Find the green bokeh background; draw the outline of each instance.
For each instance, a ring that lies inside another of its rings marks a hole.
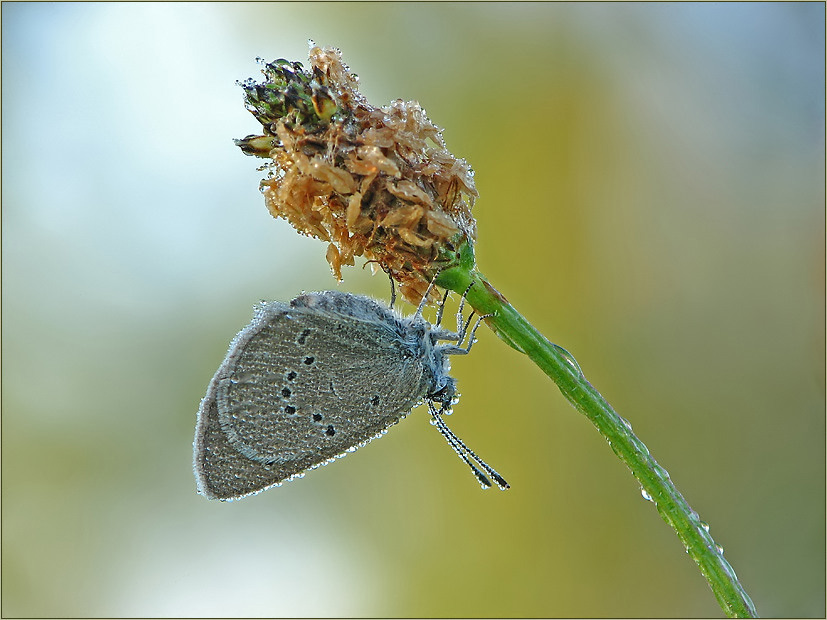
[[[325,247],[269,217],[258,191],[257,161],[242,155],[230,140],[258,130],[233,81],[259,75],[254,57],[306,59],[307,39],[340,47],[372,103],[417,98],[444,131],[449,147],[476,169],[479,267],[533,324],[576,357],[589,379],[632,425],[706,522],[763,616],[825,616],[824,165],[824,4],[2,4],[2,616],[719,616],[720,610],[699,572],[608,446],[537,368],[483,329],[473,355],[453,361],[463,398],[450,421],[453,430],[512,482],[510,492],[483,491],[419,410],[381,440],[298,481],[241,502],[212,504],[195,494],[190,447],[198,402],[235,332],[248,322],[253,303],[336,286],[324,260]],[[351,267],[339,289],[387,298],[388,280]]]

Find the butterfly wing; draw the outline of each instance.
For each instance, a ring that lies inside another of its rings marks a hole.
[[[261,306],[252,323],[236,336],[222,365],[211,382],[199,410],[195,441],[194,465],[199,492],[209,498],[232,499],[261,491],[363,445],[405,416],[424,395],[422,362],[409,354],[390,324],[309,310],[274,302]]]

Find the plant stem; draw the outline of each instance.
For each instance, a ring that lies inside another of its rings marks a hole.
[[[463,294],[473,281],[466,300],[480,315],[491,315],[486,321],[499,337],[513,347],[529,356],[557,385],[568,401],[589,419],[608,442],[614,452],[629,468],[642,487],[644,497],[653,501],[661,517],[675,530],[689,555],[695,560],[722,608],[728,617],[758,617],[753,603],[739,582],[730,564],[723,556],[723,551],[710,536],[708,528],[675,487],[665,469],[657,463],[641,440],[633,433],[629,423],[617,414],[597,390],[588,382],[577,364],[569,354],[546,339],[476,270],[467,268],[470,261],[465,261],[465,268],[457,267],[442,272],[436,282],[441,286]]]

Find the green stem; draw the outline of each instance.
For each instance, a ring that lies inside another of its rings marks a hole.
[[[491,315],[486,321],[501,339],[530,357],[557,385],[567,400],[593,423],[618,457],[629,467],[641,486],[645,497],[651,498],[662,518],[675,530],[689,555],[695,560],[722,608],[728,617],[758,617],[753,603],[739,582],[734,571],[709,533],[708,528],[676,488],[665,469],[657,463],[641,440],[636,437],[628,423],[618,415],[596,389],[586,380],[577,364],[569,354],[546,339],[476,270],[457,267],[442,272],[436,282],[441,286],[463,294],[473,282],[466,300],[480,315]]]

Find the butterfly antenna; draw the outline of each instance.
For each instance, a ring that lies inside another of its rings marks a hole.
[[[440,432],[461,459],[467,464],[483,487],[484,488],[490,488],[492,484],[488,477],[484,473],[488,473],[501,490],[511,488],[505,479],[464,444],[447,426],[442,417],[442,413],[436,409],[433,403],[429,403],[429,407],[435,425]]]

